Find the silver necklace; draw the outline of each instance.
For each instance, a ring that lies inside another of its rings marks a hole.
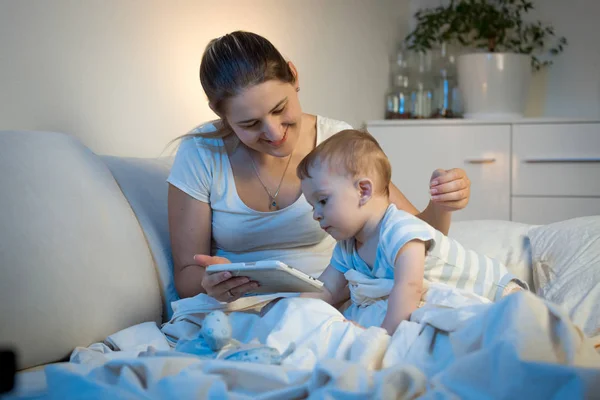
[[[260,183],[268,195],[269,197],[269,210],[273,211],[278,209],[276,199],[278,195],[280,190],[286,173],[292,158],[295,148],[295,146],[289,157],[280,181],[274,194],[272,194],[262,180],[259,173],[252,156],[248,149],[247,152],[250,159],[255,173]]]

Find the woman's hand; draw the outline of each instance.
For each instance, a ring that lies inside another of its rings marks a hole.
[[[447,170],[438,169],[433,172],[430,182],[430,188],[431,200],[438,210],[450,212],[465,208],[469,201],[470,197],[470,187],[471,183],[464,170],[459,168]]]
[[[246,277],[232,277],[230,272],[226,271],[213,274],[205,273],[201,283],[207,295],[212,297],[221,302],[231,302],[236,300],[252,289],[258,287],[258,283],[250,280]],[[195,255],[194,259],[197,265],[205,268],[211,265],[218,264],[230,264],[229,260],[225,258],[205,255]]]

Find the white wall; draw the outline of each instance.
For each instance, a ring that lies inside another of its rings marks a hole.
[[[147,0],[0,0],[0,129],[29,129],[62,131],[76,136],[97,153],[136,156],[158,156],[169,140],[184,133],[197,124],[214,117],[207,106],[198,78],[199,61],[204,47],[211,38],[239,29],[254,31],[267,37],[297,66],[300,74],[301,100],[305,111],[342,119],[358,126],[365,120],[383,118],[383,96],[388,83],[388,55],[398,39],[405,34],[408,0],[218,0],[175,0],[171,1]]]
[[[600,118],[600,46],[597,39],[600,32],[600,0],[533,0],[536,9],[529,15],[534,19],[538,19],[554,26],[557,34],[566,37],[570,43],[562,54],[554,59],[554,65],[534,75],[526,112],[526,116],[567,117]],[[409,28],[415,26],[411,16],[420,8],[431,7],[446,3],[448,0],[409,0]]]
[[[542,21],[548,21],[555,27],[557,32],[567,38],[569,42],[564,53],[555,59],[555,64],[546,71],[546,79],[544,115],[564,117],[600,117],[600,45],[598,41],[600,34],[600,0],[537,0],[537,14]]]

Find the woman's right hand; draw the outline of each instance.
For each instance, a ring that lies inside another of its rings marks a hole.
[[[219,301],[224,302],[231,302],[236,300],[254,288],[258,287],[258,283],[253,281],[246,277],[232,277],[230,272],[226,271],[213,274],[204,274],[201,284],[207,294]],[[195,255],[194,259],[197,265],[205,268],[211,265],[218,264],[227,264],[231,263],[228,259],[221,257],[202,255]]]

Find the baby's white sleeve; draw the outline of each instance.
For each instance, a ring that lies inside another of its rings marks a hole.
[[[206,203],[210,203],[210,191],[212,179],[212,167],[214,160],[212,152],[203,145],[196,138],[192,137],[182,141],[178,150],[167,181],[174,186],[196,199]]]

